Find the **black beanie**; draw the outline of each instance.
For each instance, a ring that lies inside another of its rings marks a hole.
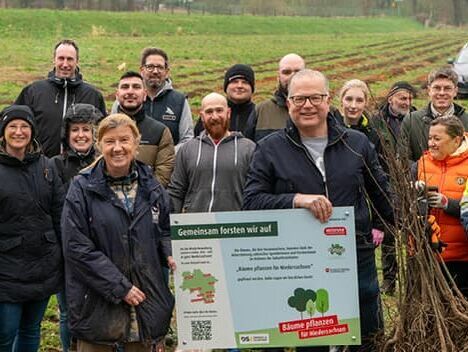
[[[11,105],[3,110],[1,116],[1,136],[4,136],[4,132],[7,125],[10,121],[17,119],[21,119],[27,122],[31,126],[32,134],[31,139],[33,139],[35,135],[35,128],[34,115],[30,108],[25,105]]]
[[[243,78],[249,83],[254,93],[255,89],[255,77],[254,72],[250,66],[243,64],[235,64],[227,70],[224,79],[224,91],[226,92],[227,87],[229,83],[233,80],[237,78]]]
[[[405,90],[409,92],[414,96],[412,97],[416,97],[416,91],[414,87],[409,83],[405,81],[401,81],[394,83],[390,89],[387,95],[387,98],[389,98],[394,95],[397,91],[401,90]]]

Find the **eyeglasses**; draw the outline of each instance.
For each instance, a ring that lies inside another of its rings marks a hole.
[[[307,100],[312,104],[310,105],[316,106],[320,105],[324,100],[324,98],[328,96],[328,94],[314,94],[316,95],[304,96],[295,96],[289,97],[289,100],[297,107],[301,107],[305,104]]]
[[[167,68],[164,66],[158,65],[147,64],[143,65],[143,67],[146,71],[151,72],[157,71],[158,72],[162,72],[166,70]]]
[[[453,86],[440,86],[436,85],[429,88],[436,92],[440,92],[444,91],[450,93],[456,88]]]

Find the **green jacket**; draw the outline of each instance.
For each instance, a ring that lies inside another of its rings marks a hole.
[[[430,107],[430,103],[424,108],[414,112],[410,112],[404,119],[401,128],[401,142],[399,146],[400,155],[405,156],[412,161],[417,161],[422,155],[425,150],[427,150],[428,140],[428,136],[430,124],[435,118],[432,114]],[[455,115],[460,119],[464,126],[466,132],[468,129],[468,114],[465,113],[465,109],[461,105],[454,104],[455,108]]]

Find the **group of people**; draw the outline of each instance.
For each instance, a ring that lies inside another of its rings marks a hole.
[[[389,154],[414,163],[414,184],[426,193],[429,210],[441,228],[441,239],[448,245],[441,255],[462,293],[468,297],[468,139],[468,116],[455,101],[458,77],[449,67],[435,70],[428,75],[428,107],[417,111],[411,104],[417,91],[407,82],[397,82],[389,89],[385,103],[375,114],[370,111],[370,91],[365,82],[355,79],[346,82],[339,93],[339,107],[332,107],[328,80],[323,73],[307,68],[303,57],[289,53],[279,60],[277,89],[272,98],[257,105],[252,100],[255,89],[255,73],[249,65],[235,64],[224,75],[224,95],[213,92],[202,98],[199,120],[194,127],[187,97],[172,87],[168,55],[160,48],[144,48],[139,71],[127,71],[118,80],[116,99],[108,117],[101,92],[83,81],[79,68],[79,48],[73,40],[61,40],[54,48],[54,67],[47,79],[34,82],[23,89],[14,104],[2,110],[0,136],[0,205],[2,209],[0,227],[0,352],[37,351],[40,341],[40,325],[51,294],[58,294],[61,340],[64,351],[68,351],[72,342],[77,351],[159,351],[170,324],[174,302],[168,283],[168,272],[177,268],[171,252],[169,213],[300,208],[307,208],[320,222],[327,222],[335,206],[353,206],[355,210],[356,239],[362,345],[351,347],[352,351],[376,351],[373,336],[384,329],[380,293],[394,294],[397,268],[394,238],[386,225],[395,223],[388,159]],[[375,248],[382,243],[384,281],[379,288],[375,259]],[[299,350],[328,351],[328,347],[303,347]]]

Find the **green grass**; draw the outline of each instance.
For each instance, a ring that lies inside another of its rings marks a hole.
[[[215,35],[234,34],[238,35],[267,34],[312,34],[357,33],[383,33],[422,30],[422,25],[407,18],[332,18],[290,17],[238,16],[204,15],[169,14],[112,12],[39,10],[1,9],[0,36],[5,37],[13,37],[21,36],[25,38],[64,37],[85,37],[90,35],[116,37],[122,36],[137,37],[153,37],[156,33],[160,35],[191,35],[208,34]]]

